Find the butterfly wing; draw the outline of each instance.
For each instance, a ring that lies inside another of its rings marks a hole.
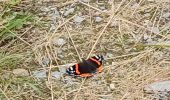
[[[96,70],[98,66],[95,62],[91,61],[90,59],[86,60],[82,59],[84,60],[80,63],[79,64],[79,71],[82,73],[92,73],[96,72]]]

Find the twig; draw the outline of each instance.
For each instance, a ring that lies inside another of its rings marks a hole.
[[[150,32],[153,30],[146,28],[145,27],[138,24],[132,22],[120,17],[118,19],[118,17],[115,19],[120,20],[121,20],[127,23],[138,27],[146,30]],[[160,34],[163,30],[160,30],[162,31],[156,34],[160,36],[161,36],[167,39],[170,39],[170,38]],[[169,25],[164,28],[164,29],[168,29],[170,26],[170,25]]]
[[[51,96],[51,100],[55,99],[54,98],[53,93],[53,88],[51,80],[51,72],[52,60],[47,46],[45,46],[47,53],[48,57],[50,60],[50,66],[49,64],[50,67],[48,73],[48,83],[50,84]]]
[[[78,2],[91,8],[100,12],[105,12],[101,10],[88,4],[83,2],[79,0]]]
[[[66,24],[65,23],[65,28],[67,32],[72,43],[78,56],[80,61],[82,61],[82,60],[78,51],[73,40],[69,30]],[[63,19],[63,18],[62,17],[62,19]]]
[[[67,23],[71,20],[77,15],[75,13],[75,15],[71,17],[61,24],[59,25],[58,26],[54,31],[50,37],[50,38],[48,38],[50,42],[51,38],[54,38],[53,37],[59,28],[61,27]]]
[[[79,88],[79,89],[76,94],[73,100],[76,100],[77,96],[79,93],[86,79],[87,78],[84,78]]]
[[[22,38],[18,36],[7,28],[5,26],[5,30],[6,29],[12,34],[22,41],[23,42],[31,47],[32,47],[31,44],[30,44],[26,41],[22,39]]]
[[[4,91],[0,88],[0,90],[4,96],[5,96],[7,100],[10,100]]]
[[[126,99],[125,98],[129,95],[130,95],[127,91],[122,97],[120,100]]]
[[[111,17],[103,29],[99,35],[97,39],[92,47],[92,48],[88,56],[87,57],[88,59],[91,55],[91,54],[93,51],[99,40],[103,34],[107,27],[110,23],[114,17],[116,12],[117,12],[125,0],[122,0],[119,6],[116,10],[114,14],[114,11],[112,15],[111,16]]]

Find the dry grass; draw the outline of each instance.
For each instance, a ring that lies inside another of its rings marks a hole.
[[[77,0],[61,0],[57,1],[44,1],[34,2],[22,1],[16,6],[8,7],[13,12],[20,12],[25,10],[28,5],[29,9],[28,14],[34,15],[31,21],[27,22],[25,26],[19,29],[11,29],[8,31],[16,36],[14,39],[3,39],[0,41],[0,45],[3,52],[7,52],[10,54],[20,54],[24,56],[24,61],[23,61],[11,68],[10,65],[3,65],[0,80],[0,98],[9,99],[24,99],[28,100],[32,99],[57,100],[55,99],[64,100],[89,100],[153,100],[144,91],[144,86],[155,81],[166,80],[170,80],[170,54],[169,50],[170,44],[158,44],[161,42],[170,41],[170,23],[169,25],[170,18],[166,18],[162,17],[164,13],[170,11],[170,2],[167,0],[149,0],[151,1],[143,0],[108,0],[111,2],[102,2],[96,3],[96,1],[84,2]],[[70,76],[64,76],[60,79],[51,78],[51,71],[58,67],[65,67],[74,63],[81,61],[81,58],[87,58],[95,54],[102,54],[105,56],[104,69],[102,73],[90,78],[74,78]],[[12,75],[12,69],[15,68],[23,68],[29,70],[31,76],[27,77],[19,77]],[[33,77],[31,71],[39,69],[44,69],[48,71],[48,78],[40,80]],[[66,16],[61,15],[59,16],[52,16],[55,6],[60,12],[69,7],[75,8],[74,12]],[[57,38],[62,38],[67,42],[61,46],[56,46],[53,42]],[[81,24],[77,25],[74,21],[75,16],[82,15],[85,19]],[[49,65],[46,67],[42,67],[42,61],[46,58],[50,59]],[[95,22],[94,18],[97,16],[103,17],[101,22]],[[5,28],[4,22],[0,22],[0,30]],[[110,84],[115,84],[115,89],[110,89]],[[156,27],[161,31],[156,32],[152,29]],[[105,6],[105,11],[101,10],[100,6]],[[47,8],[51,10],[42,11],[42,8]],[[52,26],[56,27],[52,30],[50,30]],[[5,8],[2,4],[1,9]]]

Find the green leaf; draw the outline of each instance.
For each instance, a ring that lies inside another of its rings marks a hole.
[[[0,34],[0,38],[2,36],[7,32],[9,31],[7,30],[11,30],[15,28],[20,27],[24,25],[25,22],[26,24],[26,21],[29,17],[30,19],[30,16],[26,16],[21,19],[18,19],[16,18],[8,22],[8,24],[4,27],[6,27]]]

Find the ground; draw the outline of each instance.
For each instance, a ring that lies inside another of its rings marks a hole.
[[[154,100],[155,97],[151,96],[151,91],[146,91],[145,86],[153,82],[159,81],[170,80],[170,0],[87,0],[39,0],[35,1],[27,0],[3,0],[0,5],[0,75],[0,98],[3,100],[15,99],[13,100],[31,100],[35,99],[44,100]],[[53,77],[51,73],[55,71],[60,71],[60,68],[64,68],[77,62],[81,62],[81,57],[85,59],[97,54],[102,54],[105,59],[103,72],[90,78],[74,78],[74,77],[62,74],[60,78]],[[45,71],[46,77],[42,78],[38,78],[34,76],[35,71]]]

